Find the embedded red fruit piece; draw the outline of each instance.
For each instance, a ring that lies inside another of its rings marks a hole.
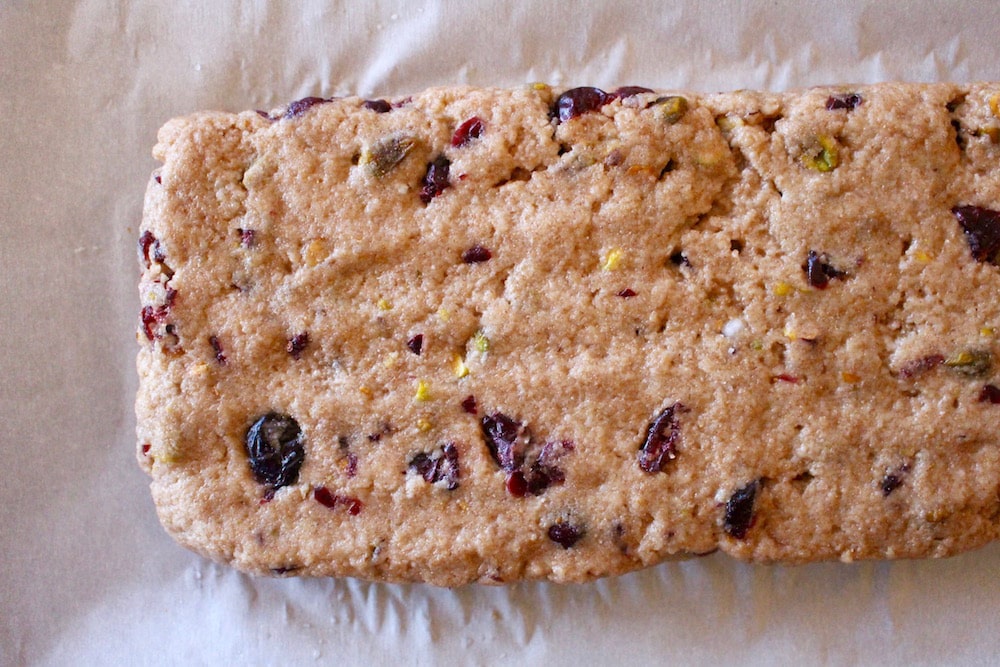
[[[165,261],[165,257],[158,239],[148,230],[143,232],[138,241],[138,247],[140,262],[145,268],[149,268],[154,261],[160,263]]]
[[[546,443],[524,477],[526,484],[526,491],[534,495],[541,495],[549,486],[560,485],[565,481],[565,472],[555,464],[563,454],[574,449],[574,444],[570,441],[555,441]]]
[[[422,350],[423,340],[423,334],[416,334],[408,340],[406,344],[409,350],[415,355],[420,356]]]
[[[932,369],[944,363],[945,359],[943,355],[934,354],[909,362],[902,367],[899,372],[900,376],[907,379]]]
[[[253,229],[246,229],[238,228],[237,231],[240,235],[241,246],[245,248],[252,248],[255,244],[256,231]]]
[[[522,471],[516,470],[507,476],[505,484],[507,492],[514,497],[524,497],[528,491],[528,483]]]
[[[482,246],[477,244],[468,249],[462,253],[462,261],[468,264],[485,262],[492,258],[492,254],[490,250]]]
[[[143,330],[149,341],[163,338],[163,334],[159,329],[159,325],[164,323],[169,313],[169,301],[158,308],[151,306],[145,306],[141,311],[140,315],[143,326]]]
[[[461,402],[461,406],[465,412],[475,415],[477,414],[477,403],[475,398],[473,395],[469,395]]]
[[[557,98],[554,108],[554,114],[559,122],[565,122],[586,113],[597,111],[613,98],[599,88],[591,87],[578,87],[566,91]]]
[[[162,184],[161,176],[160,174],[156,174],[154,177],[155,182],[158,184]]]
[[[385,99],[378,99],[374,100],[365,100],[362,106],[366,109],[374,111],[377,113],[386,113],[392,111],[392,107]]]
[[[1000,266],[1000,212],[977,206],[956,206],[952,210],[962,228],[974,259],[980,262],[987,262]]]
[[[626,288],[621,290],[617,293],[617,296],[623,298],[630,298],[636,296],[636,292],[630,288]]]
[[[218,337],[213,335],[209,337],[209,342],[213,349],[216,361],[221,365],[227,365],[227,359],[225,355],[221,344],[219,341]]]
[[[422,452],[417,454],[410,460],[408,468],[420,475],[426,482],[432,484],[444,480],[447,490],[453,490],[459,487],[459,454],[455,443],[450,442],[443,445],[440,451],[431,453]]]
[[[349,452],[347,454],[347,464],[345,472],[348,478],[352,478],[357,475],[358,461],[357,456],[353,453]]]
[[[549,539],[557,543],[565,549],[572,547],[583,537],[584,532],[582,528],[568,522],[559,522],[550,526],[547,532]]]
[[[467,145],[471,140],[479,138],[483,134],[485,127],[483,122],[480,118],[473,116],[462,123],[455,131],[451,140],[451,147],[461,147]]]
[[[851,110],[859,106],[863,103],[863,98],[856,92],[851,94],[830,96],[827,100],[825,106],[827,110],[837,110],[842,109]]]
[[[1000,388],[991,384],[985,384],[978,397],[979,402],[988,402],[992,404],[1000,404]]]
[[[810,250],[807,257],[807,261],[802,267],[806,273],[808,281],[810,285],[819,289],[825,289],[831,279],[843,279],[847,277],[847,273],[837,269],[828,263],[828,258],[825,253],[821,254],[813,250]]]
[[[653,93],[653,90],[642,86],[624,86],[616,89],[609,96],[609,100],[617,98],[623,99],[645,93]]]
[[[726,503],[723,525],[723,530],[729,535],[737,539],[744,539],[753,523],[754,517],[753,513],[755,500],[760,486],[759,480],[755,480],[735,492]]]
[[[481,429],[484,436],[488,450],[495,461],[505,471],[512,472],[520,467],[523,461],[523,452],[518,445],[522,430],[522,424],[499,412],[495,412],[481,418]]]
[[[259,417],[249,428],[245,437],[245,444],[250,468],[256,481],[276,489],[296,482],[305,455],[301,428],[296,420],[289,415],[272,412]]]
[[[788,374],[782,374],[772,376],[771,381],[772,384],[779,381],[791,384],[795,384],[799,382],[799,378],[795,376]]]
[[[330,509],[334,509],[340,506],[344,506],[350,515],[354,516],[360,513],[363,507],[363,503],[359,499],[349,496],[344,496],[332,493],[324,486],[319,486],[314,488],[314,499],[324,506]]]
[[[151,444],[146,443],[141,446],[141,451],[143,455],[148,455],[149,452],[151,448]]]
[[[309,343],[309,334],[306,332],[302,332],[289,339],[286,348],[286,350],[294,359],[299,360],[303,351],[305,350]]]
[[[649,425],[646,438],[639,451],[638,458],[639,467],[648,473],[660,472],[667,463],[676,457],[676,445],[680,437],[680,424],[676,414],[687,410],[682,404],[677,402],[662,411]]]
[[[307,111],[314,106],[331,101],[320,97],[307,97],[294,101],[289,104],[284,115],[285,120],[298,117],[302,115]]]
[[[274,121],[275,119],[271,117],[268,111],[258,109],[254,111],[261,117],[265,119],[270,121]]]
[[[434,161],[428,164],[427,171],[423,180],[423,184],[419,195],[421,200],[424,204],[428,204],[433,198],[439,195],[450,186],[449,176],[450,162],[447,158],[442,155],[437,157]]]

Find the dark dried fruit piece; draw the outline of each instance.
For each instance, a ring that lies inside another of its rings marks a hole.
[[[574,449],[574,444],[570,441],[546,442],[536,460],[532,463],[524,477],[527,492],[533,495],[540,495],[551,486],[561,485],[565,480],[565,472],[555,464],[563,454]]]
[[[626,298],[630,298],[636,296],[636,292],[630,288],[621,289],[617,294],[618,297]]]
[[[162,262],[166,259],[158,240],[149,230],[145,230],[140,237],[138,241],[138,249],[140,262],[145,268],[149,268],[152,262]]]
[[[902,377],[908,379],[916,375],[921,374],[938,366],[945,362],[945,358],[941,355],[936,354],[932,355],[928,355],[922,358],[908,362],[900,368],[899,375]]]
[[[303,351],[305,350],[309,343],[309,336],[308,332],[302,332],[291,337],[288,341],[286,346],[286,350],[294,359],[299,360]]]
[[[406,344],[408,349],[414,354],[418,356],[421,354],[423,343],[423,334],[416,334],[409,339]]]
[[[642,86],[625,86],[615,89],[609,96],[610,100],[615,98],[624,99],[640,94],[647,93],[653,93],[653,90]]]
[[[1000,404],[1000,388],[992,384],[985,384],[981,391],[978,398],[979,402],[988,402],[992,404]]]
[[[334,509],[339,506],[344,506],[350,515],[355,516],[360,513],[363,507],[363,503],[355,497],[333,494],[324,486],[319,486],[314,488],[314,499],[321,504],[330,509]]]
[[[461,402],[461,406],[465,412],[473,415],[477,414],[477,401],[473,395],[469,395]]]
[[[428,483],[433,484],[444,480],[447,490],[453,490],[459,487],[458,479],[460,474],[458,449],[454,443],[450,442],[443,445],[439,452],[429,453],[422,452],[415,455],[408,464],[408,468],[416,472]]]
[[[851,110],[859,106],[863,103],[863,98],[856,92],[851,94],[830,96],[827,100],[825,106],[827,110],[838,110],[842,109]]]
[[[421,200],[424,204],[428,204],[431,200],[439,195],[450,186],[449,175],[451,161],[441,154],[432,162],[428,164],[427,170],[423,180],[423,184],[419,195]]]
[[[901,486],[903,482],[903,477],[909,470],[909,465],[905,464],[894,471],[886,474],[882,479],[880,483],[880,488],[884,497],[888,497],[891,493]]]
[[[357,475],[358,461],[357,457],[353,452],[348,452],[346,456],[347,463],[345,469],[345,473],[348,478],[352,478]]]
[[[362,106],[366,109],[374,111],[377,113],[386,113],[392,111],[392,107],[385,99],[378,99],[374,100],[365,100]]]
[[[521,438],[523,424],[499,412],[495,412],[481,418],[481,429],[485,439],[487,447],[492,457],[502,469],[508,472],[512,472],[520,467],[523,462],[523,448],[519,442]]]
[[[507,491],[511,496],[520,498],[525,496],[528,491],[528,483],[522,471],[516,470],[508,475],[506,479],[505,486]]]
[[[256,239],[255,240],[256,232],[254,229],[246,229],[238,228],[237,231],[240,234],[241,246],[245,248],[250,248],[254,247]]]
[[[485,127],[484,123],[480,118],[473,116],[462,123],[455,131],[451,140],[451,147],[461,147],[466,145],[472,140],[478,138],[483,134]]]
[[[296,482],[305,455],[301,430],[297,421],[289,415],[272,412],[258,418],[249,428],[245,437],[245,444],[251,470],[256,481],[276,489]]]
[[[754,517],[753,513],[755,500],[760,486],[759,480],[755,480],[735,492],[726,503],[723,525],[723,530],[729,535],[737,539],[744,539],[753,523]]]
[[[692,266],[686,255],[681,251],[676,251],[670,255],[669,260],[670,258],[671,263],[679,267],[683,266],[688,267]]]
[[[584,533],[582,528],[568,522],[559,522],[550,526],[547,532],[549,539],[557,543],[565,549],[572,547],[583,537]]]
[[[676,457],[676,445],[680,437],[680,424],[676,414],[687,410],[682,404],[677,402],[662,411],[648,426],[646,439],[639,449],[638,462],[641,469],[648,473],[660,472],[667,463]]]
[[[492,258],[492,254],[490,250],[482,246],[477,244],[468,249],[462,253],[462,261],[468,264],[485,262]]]
[[[844,279],[849,275],[845,272],[837,269],[828,263],[828,258],[825,253],[821,254],[813,250],[810,250],[807,257],[807,261],[802,267],[806,273],[808,281],[810,285],[819,289],[825,289],[831,279]]]
[[[314,106],[331,101],[320,97],[307,97],[291,102],[288,106],[284,115],[285,120],[298,117],[302,115],[307,111]]]
[[[962,228],[974,259],[980,262],[987,262],[1000,266],[1000,212],[982,207],[976,206],[956,206],[952,210]]]
[[[554,107],[554,116],[561,122],[565,122],[586,113],[597,111],[612,99],[608,94],[598,88],[592,87],[578,87],[566,91],[557,98]]]
[[[213,350],[216,361],[221,365],[227,365],[227,359],[225,355],[221,344],[217,336],[209,336],[209,342]]]

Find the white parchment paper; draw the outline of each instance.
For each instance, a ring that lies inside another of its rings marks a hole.
[[[982,2],[631,2],[493,2],[473,0],[284,3],[240,0],[135,2],[0,0],[0,550],[0,665],[215,664],[792,664],[996,664],[1000,657],[1000,545],[945,561],[754,567],[718,555],[582,586],[535,584],[450,590],[329,580],[259,580],[207,562],[175,546],[157,524],[144,477],[134,462],[134,335],[137,309],[135,241],[156,129],[171,116],[207,109],[271,108],[306,95],[396,96],[446,83],[513,86],[539,80],[562,86],[635,84],[706,91],[742,88],[784,89],[824,83],[1000,79],[1000,3]]]

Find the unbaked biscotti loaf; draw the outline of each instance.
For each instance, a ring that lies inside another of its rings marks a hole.
[[[153,152],[163,163],[149,182],[139,243],[142,308],[139,329],[138,455],[163,524],[181,544],[254,573],[346,576],[450,585],[530,580],[583,581],[720,549],[742,559],[769,562],[944,556],[984,545],[1000,530],[1000,376],[996,362],[1000,324],[1000,85],[880,85],[777,93],[679,94],[637,88],[552,90],[539,84],[512,91],[444,87],[395,101],[308,98],[271,112],[201,113],[168,122]]]

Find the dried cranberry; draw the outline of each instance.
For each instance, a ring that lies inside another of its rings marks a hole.
[[[864,102],[862,96],[856,93],[851,93],[853,94],[829,96],[825,105],[827,110],[837,110],[842,109],[851,110],[861,105]]]
[[[962,228],[974,259],[980,262],[989,262],[995,265],[1000,265],[1000,212],[977,206],[956,206],[952,210]]]
[[[565,549],[572,547],[583,537],[583,532],[582,528],[567,522],[559,522],[550,526],[548,530],[548,538],[557,543]]]
[[[783,382],[791,384],[795,384],[799,382],[800,379],[798,377],[788,374],[783,373],[771,377],[771,383],[779,382]]]
[[[254,111],[261,117],[267,120],[271,121],[275,120],[270,115],[268,111],[258,109]]]
[[[443,445],[440,451],[429,454],[424,452],[418,453],[410,461],[408,467],[422,477],[427,482],[432,484],[440,481],[444,481],[448,490],[458,489],[459,467],[459,454],[455,443],[450,442]]]
[[[612,99],[603,90],[593,87],[578,87],[566,91],[556,99],[553,113],[559,122],[565,122],[586,113],[597,111]]]
[[[899,375],[904,378],[909,378],[932,369],[944,363],[945,359],[943,355],[933,354],[907,363],[900,369]]]
[[[256,232],[254,229],[246,229],[238,228],[237,231],[240,235],[241,246],[245,248],[254,248]]]
[[[392,106],[385,99],[378,99],[374,100],[365,100],[362,106],[366,109],[374,111],[377,113],[386,113],[392,111]]]
[[[522,471],[516,470],[507,475],[505,484],[507,492],[514,497],[524,497],[528,491],[528,483]]]
[[[985,384],[978,397],[979,402],[988,402],[992,404],[1000,404],[1000,388],[991,384]]]
[[[451,147],[461,147],[466,145],[472,140],[480,137],[485,129],[484,123],[480,118],[473,116],[462,123],[455,131],[451,140]]]
[[[447,158],[442,155],[437,157],[434,161],[428,164],[427,170],[423,180],[423,184],[419,195],[422,202],[426,204],[439,195],[450,186],[449,176],[450,162]]]
[[[490,250],[482,246],[477,244],[466,250],[462,254],[462,261],[468,264],[485,262],[492,258],[492,254]]]
[[[837,269],[828,263],[826,254],[820,254],[813,250],[810,250],[807,257],[807,261],[802,267],[806,273],[808,281],[810,285],[819,289],[825,289],[831,279],[843,279],[847,277],[846,273]]]
[[[639,451],[638,458],[639,466],[647,473],[659,473],[668,462],[676,457],[676,444],[680,437],[680,424],[676,414],[685,411],[685,407],[681,403],[677,402],[663,410],[649,425],[646,438]]]
[[[209,337],[209,342],[213,349],[216,361],[221,365],[227,365],[227,359],[225,355],[221,344],[219,341],[218,337],[213,335]]]
[[[166,319],[169,313],[169,307],[165,305],[158,308],[151,306],[145,306],[141,311],[140,315],[143,326],[143,330],[147,338],[151,341],[162,338],[163,334],[158,331],[158,325],[163,323]]]
[[[618,98],[623,99],[645,93],[653,93],[654,91],[648,88],[639,86],[624,86],[616,89],[609,95],[610,99]]]
[[[686,255],[682,251],[677,251],[670,255],[670,261],[675,265],[680,267],[681,266],[691,267],[692,266]]]
[[[155,182],[158,184],[162,184],[161,174],[155,174],[154,177]]]
[[[339,506],[345,506],[349,514],[353,516],[359,514],[363,507],[363,503],[355,497],[333,494],[324,486],[319,486],[314,488],[314,499],[327,508],[334,509]]]
[[[249,428],[245,437],[245,444],[251,470],[257,481],[276,489],[296,482],[305,455],[301,430],[297,421],[289,415],[272,412],[257,419]]]
[[[150,268],[152,261],[161,262],[165,261],[165,255],[158,240],[149,230],[145,230],[140,237],[138,241],[138,247],[140,262],[146,268]]]
[[[481,418],[481,429],[485,439],[487,447],[492,457],[503,470],[511,472],[519,468],[523,461],[523,453],[517,445],[523,428],[521,423],[499,412],[495,412]]]
[[[534,495],[540,495],[551,486],[562,484],[565,480],[565,472],[555,464],[562,454],[574,450],[574,444],[570,441],[557,441],[546,443],[542,448],[536,460],[532,463],[524,477],[526,485],[526,491]]]
[[[329,100],[318,97],[307,97],[291,102],[288,106],[284,115],[285,120],[298,117],[302,115],[311,108],[316,105],[328,102]]]
[[[461,402],[461,406],[465,412],[473,415],[477,414],[477,403],[475,398],[473,395],[469,395]]]
[[[309,336],[308,332],[302,332],[289,339],[286,346],[286,351],[296,360],[300,359],[302,352],[305,350],[309,343]]]
[[[626,288],[621,290],[617,293],[617,296],[623,298],[630,298],[636,296],[636,292],[630,288]]]
[[[723,526],[723,530],[729,535],[737,539],[744,539],[753,523],[754,517],[753,513],[755,500],[760,484],[759,480],[755,480],[735,492],[726,503]]]
[[[147,455],[149,452],[151,448],[151,444],[146,443],[141,446],[141,451],[143,455]]]
[[[406,344],[409,350],[414,354],[418,356],[421,354],[423,342],[423,334],[416,334],[408,340]]]
[[[347,463],[345,473],[348,478],[352,478],[357,475],[358,461],[357,457],[354,453],[348,452],[346,457]]]

